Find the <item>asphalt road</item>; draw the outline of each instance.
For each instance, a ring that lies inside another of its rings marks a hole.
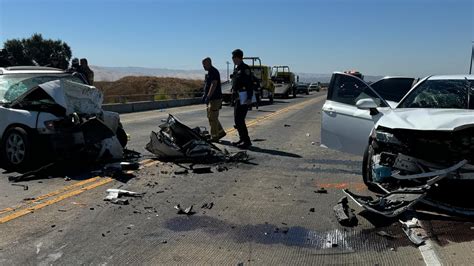
[[[124,264],[263,264],[268,265],[301,264],[421,265],[429,263],[468,265],[473,251],[474,223],[463,220],[454,221],[432,216],[420,217],[432,240],[432,250],[416,247],[404,236],[398,221],[372,217],[350,202],[358,217],[358,226],[350,228],[341,226],[335,219],[332,208],[343,195],[341,189],[348,188],[360,194],[370,194],[361,181],[361,158],[337,152],[320,147],[320,112],[324,99],[324,92],[280,101],[248,113],[249,132],[255,146],[248,152],[252,159],[250,163],[228,164],[228,171],[219,172],[212,166],[213,173],[179,175],[174,172],[183,169],[175,164],[146,160],[142,168],[129,179],[118,180],[102,177],[89,179],[93,174],[70,175],[71,181],[65,181],[63,176],[25,182],[29,190],[9,184],[5,173],[0,177],[0,265],[58,265],[85,264],[89,265]],[[200,105],[124,115],[121,120],[131,137],[130,148],[142,152],[145,160],[152,157],[143,148],[149,139],[149,135],[170,112],[190,127],[207,125],[204,106]],[[130,198],[130,205],[120,206],[103,201],[106,188],[117,188],[146,193],[142,198]],[[223,106],[221,120],[226,129],[232,129],[232,108]],[[178,215],[173,207],[178,204],[185,208],[194,204],[194,216]],[[232,152],[238,150],[226,144],[236,139],[235,132],[230,132],[221,146]],[[201,209],[202,204],[213,202],[213,209]],[[327,188],[327,195],[313,192],[321,187]],[[392,235],[390,239],[376,234],[382,230]]]

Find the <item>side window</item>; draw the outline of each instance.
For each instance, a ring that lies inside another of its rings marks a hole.
[[[386,106],[384,102],[363,82],[351,76],[338,74],[334,74],[331,80],[330,86],[328,94],[328,100],[355,106],[357,102],[362,99],[372,98],[378,106],[382,107]]]
[[[414,80],[413,78],[390,78],[388,79],[384,79],[371,84],[371,87],[382,97],[386,100],[390,101],[399,102],[408,92],[411,88],[413,84]]]

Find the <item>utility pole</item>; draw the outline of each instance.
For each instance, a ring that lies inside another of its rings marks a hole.
[[[470,67],[469,74],[472,74],[472,63],[474,55],[474,40],[472,43],[472,50],[471,54]]]
[[[227,67],[227,81],[229,81],[229,68],[230,62],[228,61],[226,61]]]

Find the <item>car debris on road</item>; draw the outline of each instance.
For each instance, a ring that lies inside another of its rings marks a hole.
[[[15,186],[23,187],[23,190],[28,190],[29,189],[28,185],[18,184],[14,183],[10,185]]]
[[[417,218],[412,218],[411,220],[405,221],[399,221],[402,225],[402,229],[412,243],[413,243],[417,246],[423,245],[425,243],[426,235],[423,235],[424,231],[421,227]]]
[[[177,204],[177,205],[173,207],[177,210],[177,214],[179,214],[192,215],[196,213],[194,212],[193,211],[193,205],[189,206],[188,208],[184,209],[181,208],[180,204]]]
[[[182,123],[174,116],[170,114],[165,123],[161,124],[159,132],[152,132],[150,136],[150,141],[145,148],[159,159],[164,161],[183,162],[220,163],[218,162],[247,162],[249,158],[248,154],[244,151],[230,154],[226,149],[222,150],[208,140],[206,135],[202,135],[203,130],[199,128],[192,129]],[[204,168],[188,169],[196,173],[201,171],[209,172],[211,168],[203,167]],[[220,169],[227,169],[220,166]]]
[[[355,214],[354,215],[354,210],[349,207],[348,205],[348,201],[347,197],[342,197],[336,205],[335,205],[333,209],[335,213],[337,219],[340,224],[344,226],[352,227],[357,225],[358,224],[358,220]]]
[[[212,202],[208,203],[206,203],[201,206],[201,208],[210,209],[212,209],[214,205],[214,203]]]
[[[133,197],[141,197],[145,194],[143,193],[138,193],[136,192],[119,189],[107,189],[106,192],[107,192],[107,196],[105,197],[104,201],[108,201],[115,204],[126,205],[128,205],[128,200],[124,199],[121,199],[122,196]]]

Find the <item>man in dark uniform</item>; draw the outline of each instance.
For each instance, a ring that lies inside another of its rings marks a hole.
[[[232,59],[235,66],[236,66],[232,75],[232,88],[233,98],[235,99],[234,114],[234,118],[235,126],[239,134],[240,139],[238,142],[234,142],[233,145],[243,149],[247,149],[252,145],[248,133],[247,127],[245,123],[245,119],[248,111],[248,109],[252,102],[253,90],[251,76],[251,72],[249,66],[243,62],[243,50],[237,49],[232,52]]]
[[[222,95],[220,74],[218,70],[212,65],[212,60],[208,57],[202,60],[203,67],[208,73],[205,77],[205,82],[203,99],[203,103],[206,103],[207,107],[207,114],[211,129],[211,141],[217,142],[226,135],[225,131],[222,126],[218,119],[219,111],[222,106],[222,101],[223,95]]]

